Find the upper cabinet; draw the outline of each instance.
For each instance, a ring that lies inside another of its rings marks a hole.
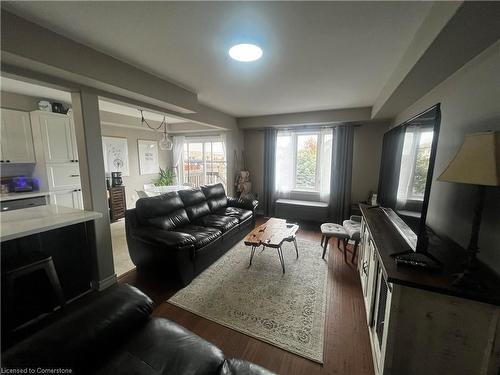
[[[0,152],[0,162],[5,163],[36,163],[33,143],[32,131],[29,112],[27,112],[5,109],[1,109],[1,120],[0,143],[1,147]]]
[[[36,117],[39,121],[43,145],[44,145],[45,161],[48,163],[59,163],[78,162],[75,134],[73,124],[71,118],[66,115],[36,112],[35,116],[32,113],[32,118]]]

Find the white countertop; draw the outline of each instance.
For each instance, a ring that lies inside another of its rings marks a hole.
[[[98,212],[80,210],[67,207],[51,205],[40,206],[10,211],[0,213],[0,241],[5,241],[55,229],[70,225],[101,218],[102,214]]]
[[[32,198],[37,197],[48,196],[50,192],[43,192],[37,191],[39,192],[34,192],[14,193],[0,194],[0,202],[21,199]]]

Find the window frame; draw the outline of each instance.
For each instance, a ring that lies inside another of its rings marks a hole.
[[[319,165],[320,167],[320,157],[322,153],[322,147],[323,139],[321,129],[319,130],[315,130],[293,131],[290,132],[292,152],[293,172],[293,186],[290,192],[299,194],[319,196],[321,183],[320,179],[321,175]],[[297,187],[297,166],[298,144],[298,137],[303,135],[315,135],[317,140],[316,164],[315,173],[315,186],[312,188]]]
[[[434,139],[435,133],[433,126],[413,126],[406,129],[405,134],[411,132],[413,136],[410,153],[413,157],[413,162],[410,167],[410,173],[408,177],[408,182],[404,191],[404,195],[400,198],[399,189],[397,195],[397,208],[411,211],[420,211],[425,198],[425,192],[422,196],[413,194],[417,161],[417,154],[419,147],[422,134],[427,132],[431,132]],[[432,141],[431,143],[431,152],[432,150]],[[399,167],[402,168],[403,164]]]
[[[213,166],[213,143],[220,142],[224,144],[225,140],[223,136],[210,136],[208,137],[186,137],[184,142],[183,147],[181,158],[181,162],[182,168],[180,168],[179,179],[181,184],[184,184],[185,177],[184,168],[186,162],[185,157],[185,151],[189,157],[189,144],[194,143],[201,143],[202,147],[203,174],[203,183],[206,184],[207,182],[207,171],[206,148],[206,143],[211,143],[211,159],[209,163]],[[227,156],[227,151],[226,146],[223,146],[224,150],[224,158],[225,168],[226,172],[223,180],[226,180],[225,188],[227,188],[228,163]],[[188,182],[189,180],[189,167],[188,169]],[[187,150],[184,150],[186,146]]]

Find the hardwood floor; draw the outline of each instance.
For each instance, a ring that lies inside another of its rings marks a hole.
[[[140,275],[134,270],[122,276],[118,282],[134,285],[150,296],[156,305],[153,315],[171,319],[221,348],[226,356],[240,358],[253,362],[279,374],[315,374],[370,375],[374,373],[365,312],[360,284],[355,265],[344,263],[343,256],[331,240],[328,260],[329,270],[327,315],[325,327],[324,365],[321,365],[203,318],[165,302],[178,289],[169,282],[160,281],[156,278]],[[321,235],[318,229],[302,226],[297,235],[302,238],[320,242]],[[258,224],[263,223],[265,219],[259,219]]]

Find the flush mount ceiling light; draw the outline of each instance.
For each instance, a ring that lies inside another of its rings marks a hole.
[[[229,54],[231,58],[238,61],[245,62],[249,62],[257,60],[262,56],[263,52],[261,48],[255,45],[251,44],[237,44],[229,49]]]

